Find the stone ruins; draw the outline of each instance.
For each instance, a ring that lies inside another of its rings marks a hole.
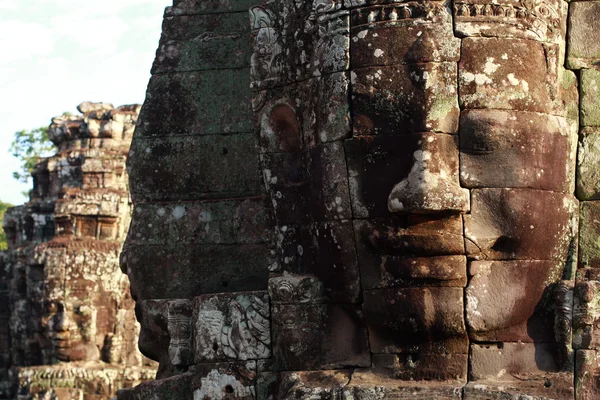
[[[3,223],[9,243],[9,251],[0,264],[0,293],[2,305],[0,312],[0,398],[9,399],[107,400],[115,396],[117,390],[154,378],[157,368],[137,350],[139,327],[135,321],[134,303],[130,295],[128,278],[119,270],[119,254],[127,232],[131,211],[125,162],[140,108],[138,104],[115,108],[109,104],[85,102],[77,108],[83,115],[54,117],[49,128],[49,137],[58,149],[56,155],[39,161],[33,173],[34,186],[28,204],[8,210]]]
[[[5,222],[12,244],[2,288],[12,307],[0,329],[5,365],[18,366],[19,392],[53,391],[58,399],[92,399],[145,378],[144,362],[134,349],[133,300],[139,324],[139,351],[159,364],[156,380],[118,391],[118,400],[278,400],[291,399],[332,400],[445,399],[484,400],[595,400],[600,394],[600,1],[524,0],[176,0],[165,12],[163,33],[127,161],[134,212],[119,263],[131,286],[114,269],[127,221],[123,139],[131,137],[136,108],[83,104],[84,117],[57,119],[51,132],[61,151],[36,169],[33,201],[9,213]]]
[[[234,0],[176,0],[165,12],[163,33],[128,161],[135,210],[120,265],[129,276],[141,326],[139,346],[143,354],[160,363],[157,380],[118,393],[121,400],[178,399],[596,399],[600,398],[600,205],[600,107],[600,1],[545,0]]]

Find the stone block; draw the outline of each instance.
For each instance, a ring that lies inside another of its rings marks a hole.
[[[596,200],[600,199],[600,173],[597,166],[600,162],[600,128],[594,128],[589,127],[582,129],[579,143],[577,163],[577,197],[581,200]]]
[[[378,398],[400,400],[406,400],[418,398],[436,400],[457,400],[462,399],[462,390],[463,384],[459,382],[453,382],[445,383],[421,381],[417,382],[412,381],[406,382],[398,380],[382,380],[369,374],[368,378],[360,380],[355,372],[352,378],[352,383],[343,389],[343,393],[346,398],[357,399],[367,399]]]
[[[465,38],[462,44],[462,55],[459,64],[459,100],[461,108],[470,109],[488,108],[493,109],[508,109],[549,113],[552,109],[552,100],[548,88],[556,86],[556,77],[553,71],[558,68],[558,61],[547,54],[543,45],[535,41],[514,39],[486,38]]]
[[[581,70],[580,83],[580,96],[581,101],[580,105],[581,109],[581,126],[600,126],[600,103],[598,100],[600,97],[600,70],[590,69]]]
[[[336,221],[332,222],[316,223],[310,226],[309,233],[310,243],[304,251],[310,251],[310,263],[303,265],[302,272],[313,275],[323,283],[327,297],[331,302],[340,303],[359,303],[361,298],[361,287],[353,228],[350,221]]]
[[[542,8],[533,3],[524,4],[516,2],[506,1],[500,4],[493,3],[483,0],[461,0],[453,3],[456,34],[460,37],[491,37],[529,39],[544,42],[559,42],[565,39],[566,27],[567,4],[559,0],[544,1]]]
[[[362,270],[364,263],[371,252],[371,259],[373,253],[383,256],[412,257],[429,257],[453,255],[464,255],[464,242],[461,217],[456,215],[439,215],[411,215],[392,219],[354,220],[354,227]],[[364,264],[365,272],[368,271],[369,266]]]
[[[175,17],[171,16],[166,17],[163,24],[163,32],[152,70],[152,74],[160,74],[168,72],[180,72],[206,70],[249,68],[251,51],[248,41],[250,30],[247,11],[238,13],[179,16]]]
[[[373,354],[373,363],[370,368],[356,370],[356,373],[361,374],[370,373],[380,378],[392,380],[417,382],[421,381],[454,382],[461,382],[466,383],[467,379],[468,358],[468,354],[418,354]]]
[[[269,358],[271,353],[270,311],[269,300],[266,290],[261,292],[229,293],[199,296],[194,299],[192,324],[194,328],[195,354],[195,363],[203,363],[221,361],[252,360]]]
[[[143,203],[137,205],[132,216],[128,244],[132,245],[139,244],[183,243],[206,244],[259,244],[266,243],[269,231],[268,212],[263,198],[246,198],[245,199],[178,203]]]
[[[364,299],[363,310],[369,331],[370,346],[373,353],[432,354],[468,354],[468,339],[464,319],[463,288],[441,287],[413,288],[367,290],[363,293]]]
[[[359,253],[359,262],[361,273],[361,281],[363,289],[373,289],[422,286],[446,286],[465,287],[467,282],[466,267],[467,262],[466,257],[461,255],[432,257],[404,257],[400,255],[383,255],[369,252],[368,246],[364,246],[364,242],[360,242]]]
[[[461,114],[460,133],[460,149],[461,153],[460,174],[462,187],[471,188],[494,187],[520,187],[568,193],[573,191],[577,136],[571,133],[571,129],[564,118],[529,112],[494,110],[466,110]]]
[[[456,80],[457,74],[456,63],[415,63],[417,64],[361,68],[354,69],[351,73],[351,99],[354,135],[395,135],[413,132],[425,132],[430,131],[450,133],[457,133],[459,112]]]
[[[457,137],[450,135],[426,133],[395,136],[366,136],[354,138],[345,142],[350,190],[354,218],[367,218],[388,216],[392,213],[411,212],[468,211],[469,207],[468,191],[460,187],[458,181],[459,158]]]
[[[360,301],[360,282],[352,224],[348,220],[331,222],[315,223],[304,226],[283,226],[278,228],[277,241],[280,269],[285,274],[292,274],[309,275],[315,278],[319,285],[323,285],[326,301],[336,303],[356,303]]]
[[[371,364],[367,332],[361,312],[357,306],[340,304],[274,304],[272,311],[274,364],[278,370],[299,370],[326,369],[350,367],[365,367]]]
[[[275,372],[265,372],[259,373],[257,380],[257,400],[280,399],[303,399],[324,400],[335,398],[341,398],[343,388],[349,383],[353,371],[347,370],[328,370],[325,371]]]
[[[525,398],[529,400],[570,399],[574,399],[574,392],[572,383],[573,375],[568,373],[558,373],[552,375],[552,380],[544,377],[540,378],[535,376],[524,378],[520,376],[516,379],[509,382],[481,381],[471,382],[466,385],[463,390],[463,400],[501,400]]]
[[[472,189],[472,213],[464,216],[467,255],[473,259],[500,260],[522,259],[537,260],[566,260],[573,255],[576,244],[577,225],[575,221],[577,202],[572,196],[553,192],[527,189]]]
[[[252,133],[246,134],[198,136],[181,136],[169,138],[139,138],[133,142],[129,159],[130,165],[135,165],[130,174],[131,195],[135,202],[150,201],[160,201],[193,200],[212,198],[227,198],[253,196],[261,193],[260,182],[259,160],[256,139]]]
[[[471,383],[465,388],[466,399],[504,399],[525,394],[536,400],[549,399],[562,399],[573,398],[573,374],[568,372],[561,372],[555,360],[555,350],[552,344],[536,343],[500,343],[496,344],[471,344],[471,361],[470,376]]]
[[[600,358],[596,350],[577,350],[576,355],[575,380],[575,400],[592,400],[597,398],[600,394]]]
[[[270,261],[270,254],[266,245],[205,245],[191,246],[185,244],[172,246],[158,245],[135,245],[127,246],[125,263],[131,283],[132,292],[137,301],[147,299],[190,298],[201,294],[244,291],[266,290]],[[163,268],[164,260],[169,260],[169,268]]]
[[[341,72],[322,76],[316,79],[316,91],[312,96],[318,96],[315,106],[311,111],[315,113],[316,125],[316,136],[314,139],[308,138],[304,138],[307,145],[314,143],[325,143],[347,138],[351,135],[350,116],[350,101],[349,97],[350,73],[346,72]]]
[[[342,10],[336,12],[332,9],[326,9],[321,3],[281,1],[269,3],[250,9],[250,18],[253,31],[251,40],[253,51],[251,62],[252,88],[256,90],[285,85],[295,82],[306,80],[312,77],[330,74],[347,70],[349,65],[349,12]]]
[[[192,375],[188,373],[177,375],[169,378],[145,382],[131,389],[123,389],[118,391],[117,396],[118,400],[143,400],[155,398],[163,400],[193,400],[193,393],[191,385]]]
[[[466,307],[466,318],[470,339],[481,342],[521,342],[554,343],[555,339],[554,325],[555,321],[554,311],[546,305],[554,303],[555,299],[554,288],[562,278],[564,269],[564,262],[521,260],[517,261],[472,261],[469,267],[470,281],[465,291]]]
[[[136,141],[145,136],[162,136],[182,134],[191,135],[250,132],[253,130],[253,116],[251,106],[251,93],[249,87],[249,70],[245,68],[228,70],[213,70],[159,75],[155,75],[149,80],[147,97],[141,111],[136,131]]]
[[[376,12],[377,23],[366,23],[366,18],[369,13],[362,9],[351,11],[351,18],[352,23],[350,56],[352,69],[364,67],[400,64],[435,62],[457,62],[460,57],[460,40],[453,35],[451,15],[444,7],[436,17],[431,13],[410,18],[403,18],[402,12],[406,12],[412,7],[420,7],[433,9],[435,5],[442,6],[443,2],[428,2],[426,3],[410,3],[397,8],[373,7],[369,11]]]
[[[311,215],[315,221],[330,221],[335,220],[348,219],[352,217],[352,211],[350,203],[349,186],[345,152],[342,142],[334,142],[319,145],[310,150],[308,154],[309,159],[308,164],[308,171],[310,178],[310,187],[309,191],[311,206]]]
[[[578,263],[580,267],[586,267],[595,269],[600,267],[600,222],[600,202],[592,201],[587,202],[581,202],[580,209],[580,216],[579,255],[579,261]]]
[[[600,66],[600,33],[598,29],[597,22],[600,18],[600,4],[594,1],[572,1],[569,6],[569,27],[567,53],[567,67],[571,69],[590,68]]]

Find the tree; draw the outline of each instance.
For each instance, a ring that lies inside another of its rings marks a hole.
[[[23,130],[15,132],[13,141],[10,147],[10,151],[21,163],[21,167],[19,171],[13,172],[13,177],[18,180],[25,183],[29,180],[31,173],[39,158],[50,156],[55,147],[48,137],[48,127],[42,127],[30,130]]]
[[[0,201],[0,251],[8,249],[7,242],[6,234],[3,229],[2,226],[2,222],[5,213],[8,208],[12,207],[12,205],[11,204]]]

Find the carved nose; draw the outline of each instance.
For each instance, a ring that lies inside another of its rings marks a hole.
[[[390,212],[406,212],[423,213],[448,211],[465,212],[469,211],[469,190],[460,187],[458,176],[458,155],[448,151],[448,146],[440,146],[432,143],[441,139],[430,136],[420,141],[427,144],[413,153],[413,165],[407,177],[394,186],[388,198],[388,208]]]

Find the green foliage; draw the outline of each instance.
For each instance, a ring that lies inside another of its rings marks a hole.
[[[23,130],[15,132],[13,141],[9,149],[13,156],[17,158],[21,163],[21,167],[19,171],[13,172],[13,177],[18,180],[25,183],[29,180],[31,173],[39,158],[49,156],[54,148],[54,144],[49,140],[47,127],[43,127],[31,130]]]
[[[12,206],[11,204],[0,201],[0,251],[5,250],[7,250],[7,239],[1,223],[4,217],[6,210]]]

